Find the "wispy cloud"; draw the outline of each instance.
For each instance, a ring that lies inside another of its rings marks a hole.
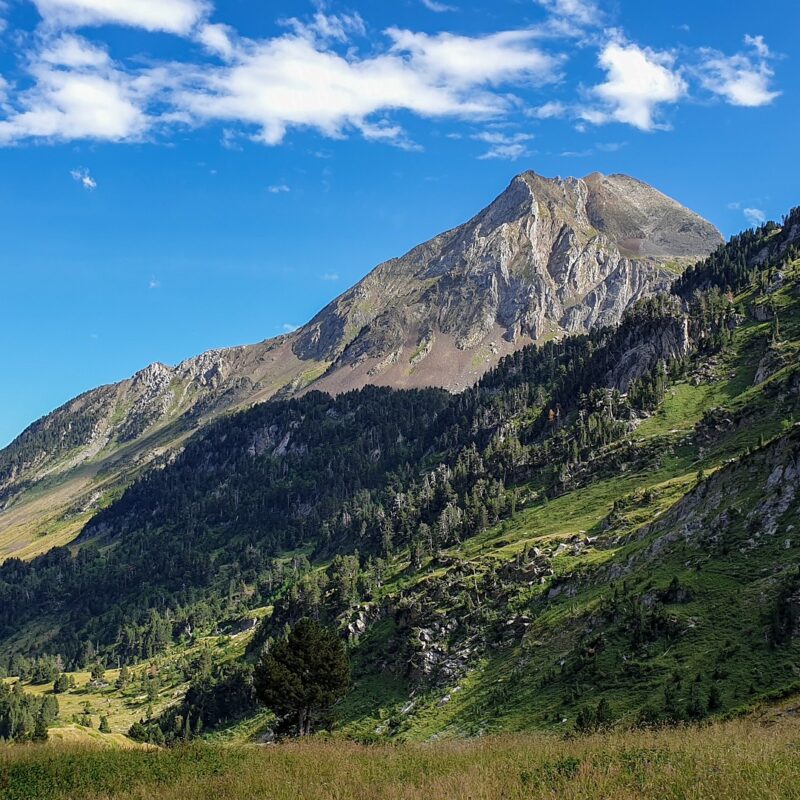
[[[767,105],[780,96],[780,92],[772,89],[770,85],[775,73],[769,63],[773,56],[763,37],[747,35],[743,38],[748,51],[728,56],[716,50],[706,49],[702,50],[702,60],[698,70],[701,82],[704,88],[733,105],[748,107],[757,107]]]
[[[766,43],[763,35],[758,35],[754,36],[747,34],[744,37],[744,44],[754,49],[759,57],[764,58],[772,57],[772,52]]]
[[[86,26],[114,24],[142,28],[149,31],[161,31],[179,34],[188,34],[194,27],[210,10],[210,4],[201,0],[33,0],[45,23],[52,27],[73,28]]]
[[[629,41],[621,31],[605,28],[608,17],[596,0],[535,0],[546,12],[545,20],[527,27],[472,36],[446,31],[432,33],[395,27],[369,32],[368,47],[362,45],[369,26],[359,13],[331,13],[322,1],[311,14],[282,20],[283,29],[270,38],[249,39],[224,22],[211,21],[211,0],[32,0],[43,20],[27,37],[19,59],[20,79],[7,83],[0,77],[0,147],[30,140],[57,142],[73,141],[140,142],[213,123],[221,126],[223,145],[235,150],[248,140],[272,146],[281,144],[293,130],[311,130],[326,138],[341,138],[353,135],[411,150],[420,150],[399,120],[405,116],[475,125],[505,121],[571,119],[581,126],[618,122],[646,131],[669,128],[664,111],[693,94],[706,91],[734,105],[753,107],[770,103],[780,94],[773,86],[775,56],[761,35],[745,35],[743,51],[729,56],[715,50],[658,50]],[[113,57],[93,32],[91,41],[73,32],[86,26],[128,26],[187,38],[186,62]],[[585,88],[581,82],[570,99],[565,77],[576,42],[597,52],[597,65],[606,77]],[[524,139],[492,143],[484,158],[518,158],[528,153]],[[455,8],[442,0],[421,0],[431,11],[444,12]],[[538,95],[535,106],[530,100],[534,89]],[[557,85],[550,98],[546,88]]]
[[[148,289],[152,290],[160,288],[161,284],[160,280],[155,277],[151,277],[148,283]]]
[[[754,226],[758,226],[762,224],[766,221],[766,216],[764,211],[758,208],[751,207],[743,208],[743,214],[750,225]]]
[[[85,189],[91,191],[95,190],[97,187],[97,182],[92,176],[87,168],[78,168],[70,171],[71,177]]]
[[[235,52],[237,36],[235,30],[228,25],[216,23],[218,24],[205,24],[196,32],[196,38],[205,48],[209,52],[226,60],[232,58]]]
[[[546,119],[559,118],[565,116],[568,112],[568,107],[563,103],[559,101],[548,101],[542,105],[534,108],[526,109],[525,114],[530,117],[538,119]]]
[[[297,330],[299,326],[295,324],[289,323],[283,323],[281,327],[284,332],[289,333],[293,332]]]
[[[436,0],[420,0],[423,6],[434,13],[441,13],[458,11],[456,7]]]
[[[621,149],[625,146],[626,142],[608,142],[606,143],[598,143],[591,147],[575,151],[569,150],[561,152],[561,157],[587,157],[594,156],[598,153],[610,153],[615,152]]]
[[[527,143],[534,138],[531,134],[521,133],[509,133],[498,131],[485,131],[474,135],[472,138],[490,145],[489,149],[477,158],[481,160],[494,159],[515,160],[531,154]]]
[[[292,189],[287,185],[282,183],[268,186],[266,191],[272,194],[276,194],[289,193]]]
[[[331,282],[335,282],[339,280],[340,276],[336,273],[325,273],[321,276],[321,280]]]
[[[428,34],[393,27],[385,30],[386,46],[361,59],[352,51],[344,55],[330,46],[330,41],[338,42],[359,26],[356,22],[330,19],[319,13],[309,22],[288,21],[292,32],[276,38],[238,43],[228,65],[217,68],[187,71],[181,87],[173,94],[173,101],[196,124],[214,120],[251,127],[253,138],[271,146],[281,143],[291,127],[311,127],[329,137],[340,137],[354,129],[368,139],[377,139],[409,149],[419,149],[407,136],[400,125],[380,116],[402,110],[424,117],[484,118],[502,116],[513,109],[513,101],[500,87],[517,82],[540,86],[557,79],[563,58],[541,51],[534,31],[518,30],[471,37],[448,33]]]
[[[310,19],[304,20],[294,17],[280,21],[283,25],[293,30],[297,35],[310,40],[322,42],[333,41],[342,43],[347,42],[351,34],[364,36],[366,32],[366,25],[362,17],[357,13],[328,14],[323,10],[318,10]]]
[[[548,10],[552,14],[572,20],[580,25],[591,26],[602,24],[604,17],[597,4],[591,0],[535,0],[537,4]]]
[[[204,21],[209,7],[199,0],[140,0],[36,0],[47,26],[35,40],[39,44],[26,54],[27,87],[7,100],[0,123],[0,144],[15,143],[26,139],[136,141],[177,126],[197,126],[214,121],[225,125],[224,140],[231,146],[241,135],[272,146],[281,143],[291,128],[311,128],[328,137],[340,138],[351,132],[409,149],[419,148],[389,115],[404,111],[427,118],[477,119],[504,116],[512,111],[516,102],[506,89],[512,84],[541,85],[556,80],[564,57],[542,51],[533,30],[514,30],[473,37],[447,33],[427,34],[399,28],[388,28],[364,57],[351,47],[350,37],[363,35],[367,26],[358,14],[327,14],[320,9],[310,19],[286,19],[287,33],[255,41],[239,37],[230,26]],[[224,62],[143,64],[139,61],[124,63],[113,60],[105,47],[58,29],[108,23],[124,24],[190,35],[208,52]]]

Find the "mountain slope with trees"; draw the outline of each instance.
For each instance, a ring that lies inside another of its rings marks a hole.
[[[87,392],[33,424],[0,453],[0,557],[28,558],[73,539],[93,513],[108,504],[156,458],[181,449],[191,435],[223,414],[274,398],[296,396],[310,387],[335,394],[369,385],[409,388],[439,387],[457,391],[472,385],[504,356],[532,342],[615,324],[633,303],[667,287],[676,270],[711,252],[722,240],[712,225],[648,185],[627,176],[594,174],[584,179],[548,179],[528,171],[516,177],[492,203],[471,220],[379,266],[296,332],[252,345],[208,352],[173,367],[156,362],[124,381]]]
[[[251,662],[302,618],[317,620],[349,641],[355,688],[339,705],[340,728],[361,738],[420,738],[567,724],[585,731],[614,722],[692,719],[746,705],[771,692],[792,691],[800,639],[798,482],[800,381],[800,275],[797,250],[800,212],[736,238],[678,279],[671,292],[638,302],[616,326],[525,348],[507,357],[470,389],[455,396],[436,389],[400,391],[373,386],[334,397],[318,392],[269,403],[216,421],[194,436],[179,455],[165,457],[87,524],[73,549],[59,548],[28,562],[10,558],[0,568],[0,656],[61,657],[71,668],[103,658],[109,665],[157,658],[247,613],[262,617],[243,663],[224,665],[187,693],[185,704],[142,726],[141,737],[175,735],[174,714],[210,726],[205,710],[253,696]]]

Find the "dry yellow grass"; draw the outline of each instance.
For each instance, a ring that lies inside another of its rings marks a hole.
[[[319,740],[263,747],[228,747],[203,745],[151,753],[46,747],[9,748],[0,752],[0,777],[5,773],[8,798],[92,800],[244,800],[263,798],[274,800],[478,800],[550,798],[569,800],[638,800],[674,798],[684,800],[770,800],[800,798],[800,722],[785,715],[767,722],[752,719],[732,721],[701,728],[618,732],[568,740],[546,735],[503,737],[422,745],[364,746],[348,742]],[[71,770],[81,772],[73,781]]]
[[[67,545],[76,538],[92,514],[86,513],[74,516],[65,521],[62,518],[69,508],[71,501],[90,485],[88,481],[75,480],[66,483],[52,494],[36,498],[29,502],[22,503],[0,513],[0,561],[12,557],[27,560],[43,553],[54,547]]]
[[[407,800],[414,798],[450,798],[462,800],[545,797],[628,800],[643,798],[800,798],[800,735],[795,725],[753,735],[749,726],[731,725],[700,731],[624,734],[567,742],[545,738],[492,740],[439,746],[368,749],[354,745],[333,744],[291,745],[267,750],[258,757],[247,759],[235,773],[185,781],[155,795],[137,789],[130,798],[157,797],[161,800],[188,800],[212,797],[223,800],[247,797],[299,798],[310,800]]]
[[[151,746],[135,742],[126,735],[121,733],[104,734],[94,729],[75,724],[70,724],[49,728],[49,739],[52,744],[60,746],[87,745],[125,749],[152,749]]]

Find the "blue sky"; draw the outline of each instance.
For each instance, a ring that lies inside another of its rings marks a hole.
[[[525,168],[550,176],[620,171],[644,179],[704,215],[729,235],[765,217],[778,217],[798,202],[797,2],[596,0],[413,0],[316,3],[248,0],[0,0],[0,353],[0,445],[11,440],[24,426],[81,391],[125,377],[154,360],[173,363],[206,349],[261,340],[302,323],[376,264],[474,215]]]

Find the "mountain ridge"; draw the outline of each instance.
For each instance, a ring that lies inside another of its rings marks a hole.
[[[408,388],[435,385],[455,392],[472,384],[502,357],[529,343],[618,322],[625,309],[643,297],[668,287],[677,268],[710,253],[723,240],[714,227],[650,186],[627,176],[593,173],[586,178],[548,179],[529,171],[516,176],[498,197],[470,220],[380,265],[295,332],[254,344],[207,351],[171,367],[155,362],[122,381],[85,392],[30,426],[0,454],[0,556],[35,551],[42,530],[60,529],[76,514],[103,503],[103,494],[134,476],[154,457],[221,413],[313,388],[335,394],[369,384]],[[33,488],[64,494],[57,501],[21,510]]]

